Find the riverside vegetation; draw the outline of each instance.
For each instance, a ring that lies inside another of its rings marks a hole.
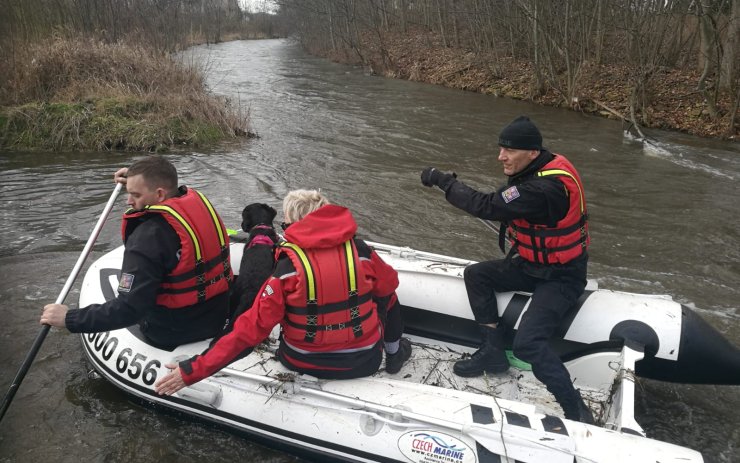
[[[190,45],[239,38],[296,37],[308,52],[342,62],[364,65],[372,73],[525,100],[623,120],[625,127],[644,137],[640,127],[676,130],[705,137],[735,140],[740,136],[740,0],[651,0],[639,2],[615,0],[280,0],[276,14],[249,13],[238,0],[202,0],[155,2],[148,0],[58,0],[0,0],[4,16],[0,24],[0,148],[159,150],[174,146],[206,144],[219,139],[249,135],[249,115],[238,106],[207,93],[202,71],[171,58],[169,54]]]
[[[192,45],[244,38],[263,38],[278,35],[267,15],[244,10],[238,0],[191,0],[187,1],[115,0],[0,0],[0,150],[104,150],[157,151],[186,146],[204,146],[218,141],[253,135],[249,129],[249,112],[239,103],[209,93],[205,81],[206,66],[181,62],[174,54]]]
[[[16,62],[0,93],[0,145],[3,149],[160,151],[179,146],[202,146],[219,140],[249,135],[249,114],[226,99],[208,93],[202,71],[196,66],[182,63],[165,53],[132,44],[102,42],[95,39],[71,38],[53,38],[38,42],[19,52]]]
[[[641,127],[675,130],[710,138],[737,139],[740,134],[740,0],[648,0],[642,1],[618,0],[281,0],[279,14],[289,29],[310,52],[339,62],[360,64],[374,74],[429,83],[505,97],[515,98],[623,120],[625,128],[632,128],[642,137]]]

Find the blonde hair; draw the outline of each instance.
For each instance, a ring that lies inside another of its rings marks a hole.
[[[285,222],[292,223],[300,220],[310,213],[325,205],[330,204],[327,198],[318,190],[310,190],[301,189],[288,192],[283,201],[283,214]]]

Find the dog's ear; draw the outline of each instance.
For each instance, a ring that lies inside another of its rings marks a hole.
[[[250,204],[243,209],[242,214],[242,220],[241,227],[243,231],[248,232],[251,230],[252,226],[250,222],[250,216],[249,212],[250,208]]]
[[[273,208],[270,206],[266,204],[264,204],[266,211],[267,211],[270,218],[270,222],[272,222],[275,218],[277,214],[277,211]]]

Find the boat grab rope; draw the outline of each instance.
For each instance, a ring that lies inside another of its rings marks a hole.
[[[556,445],[550,440],[540,440],[522,435],[511,431],[511,426],[500,421],[494,424],[463,423],[430,416],[343,395],[318,389],[299,382],[292,382],[292,393],[309,395],[349,406],[340,408],[331,405],[317,404],[312,405],[339,411],[346,411],[368,416],[393,426],[404,428],[415,426],[419,423],[436,426],[461,433],[471,438],[493,452],[504,452],[508,459],[510,453],[520,453],[515,458],[523,462],[521,453],[527,451],[521,443],[525,443],[533,447],[552,452],[550,463],[557,463],[561,461],[571,462],[573,457],[578,457],[581,461],[597,463],[592,459],[576,452],[574,448],[566,448]],[[219,372],[223,375],[254,381],[266,386],[272,385],[286,391],[286,382],[272,377],[245,372],[230,368],[224,368]],[[230,383],[211,378],[224,385],[241,389],[237,384]],[[380,413],[396,418],[409,420],[409,423],[383,417]],[[272,393],[269,397],[285,398]],[[493,439],[491,434],[495,434],[499,439]],[[504,411],[499,405],[499,412]],[[572,442],[572,437],[568,442]]]

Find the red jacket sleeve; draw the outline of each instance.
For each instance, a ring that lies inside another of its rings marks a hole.
[[[377,297],[383,297],[391,295],[399,285],[398,274],[395,269],[383,261],[377,253],[373,249],[369,260],[362,259],[366,274],[373,278],[374,282],[372,294]]]
[[[202,355],[193,358],[180,363],[184,382],[189,385],[193,384],[213,374],[228,365],[246,348],[255,346],[268,337],[274,327],[283,319],[285,311],[285,301],[283,289],[283,283],[279,278],[271,277],[265,282],[258,297],[252,307],[237,319],[231,332],[217,341],[215,345]]]

